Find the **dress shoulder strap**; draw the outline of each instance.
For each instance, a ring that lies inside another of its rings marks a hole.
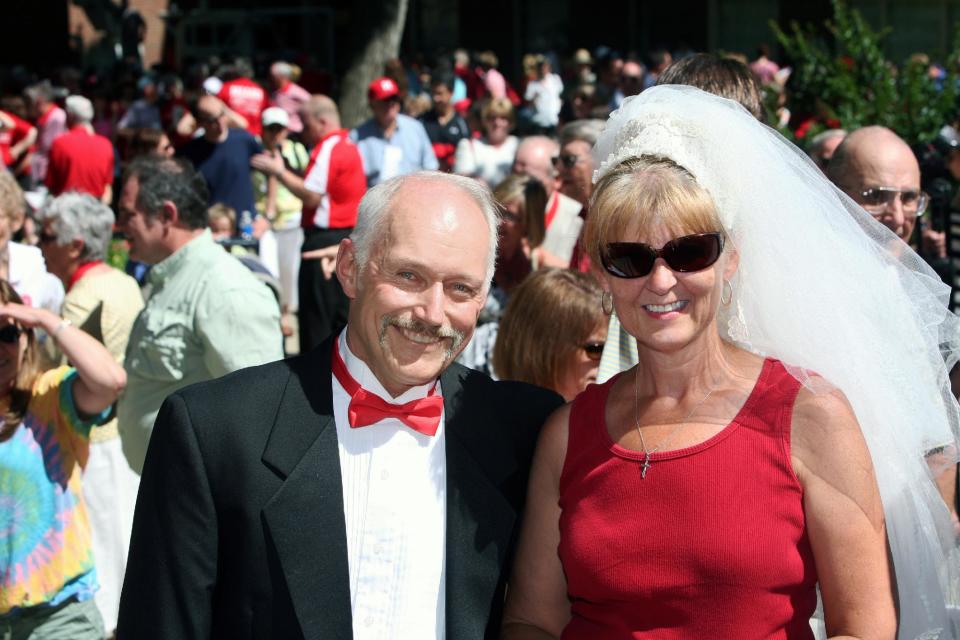
[[[567,474],[580,467],[598,454],[602,455],[608,448],[604,446],[605,441],[600,431],[606,427],[604,422],[606,403],[610,390],[619,376],[615,376],[603,384],[591,384],[575,398],[571,406],[568,428],[567,449],[560,481],[561,489],[564,485]]]

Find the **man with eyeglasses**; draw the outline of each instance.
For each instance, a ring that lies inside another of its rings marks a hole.
[[[836,149],[826,169],[826,176],[876,219],[883,223],[905,242],[909,243],[918,220],[923,216],[929,199],[927,194],[920,190],[921,176],[918,160],[906,142],[889,129],[879,126],[867,126],[851,132]],[[960,532],[956,508],[956,467],[949,461],[955,453],[939,447],[927,453],[928,464],[935,476],[942,496],[951,511],[956,530]],[[945,233],[921,226],[921,242],[928,256],[946,257]],[[951,379],[957,378],[960,368],[951,373]],[[960,390],[955,382],[954,394]]]
[[[555,161],[560,181],[559,189],[561,193],[579,202],[582,208],[580,216],[585,219],[592,188],[593,160],[591,151],[604,125],[604,121],[591,119],[571,121],[561,129],[559,138],[560,152]],[[579,251],[579,242],[571,259],[570,267],[586,273],[590,268],[589,259],[585,252]]]
[[[581,203],[563,194],[558,190],[559,180],[555,162],[559,154],[559,146],[553,139],[545,136],[530,136],[523,139],[519,144],[512,169],[513,174],[528,175],[538,180],[544,185],[548,198],[545,213],[546,233],[541,247],[553,257],[557,258],[557,263],[545,266],[567,267],[579,237],[584,220],[579,215],[582,208]]]
[[[394,80],[388,77],[382,77],[373,81],[368,88],[368,101],[374,116],[350,132],[350,138],[357,146],[362,159],[368,188],[388,179],[420,170],[437,170],[439,165],[426,131],[419,121],[401,113],[401,97],[399,88]]]
[[[905,242],[910,243],[917,222],[924,214],[929,198],[922,190],[919,165],[910,147],[891,130],[880,126],[867,126],[851,132],[836,149],[827,167],[826,174],[834,183],[876,219],[886,226]],[[945,233],[922,227],[921,241],[928,255],[946,257]]]
[[[179,150],[178,155],[189,160],[205,179],[209,192],[209,204],[222,203],[236,210],[238,221],[244,218],[243,212],[247,212],[251,218],[257,216],[250,172],[250,159],[263,150],[256,138],[247,131],[229,127],[226,107],[220,99],[211,95],[205,95],[198,100],[195,115],[197,122],[203,129],[203,135],[190,141]],[[267,225],[265,220],[261,226],[265,229]]]

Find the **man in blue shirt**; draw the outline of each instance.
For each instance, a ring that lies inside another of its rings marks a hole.
[[[247,131],[228,127],[225,104],[215,96],[205,95],[197,101],[196,120],[204,129],[203,136],[192,140],[180,150],[179,155],[189,160],[203,176],[207,183],[209,192],[209,204],[222,203],[234,209],[238,221],[244,218],[243,212],[247,212],[252,220],[256,215],[250,168],[250,158],[263,151],[260,143]]]
[[[391,78],[381,77],[371,83],[368,89],[368,99],[374,117],[351,131],[350,137],[356,144],[362,158],[368,188],[390,178],[420,170],[438,170],[438,163],[427,134],[422,124],[415,119],[400,113],[401,101],[397,85]]]

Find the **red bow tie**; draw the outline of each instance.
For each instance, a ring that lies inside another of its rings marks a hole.
[[[439,426],[443,407],[443,396],[434,395],[436,385],[431,389],[426,397],[401,404],[388,403],[379,396],[362,388],[349,372],[339,352],[338,340],[334,341],[332,357],[332,372],[346,392],[352,397],[348,407],[348,420],[351,428],[363,427],[391,417],[399,420],[412,429],[425,435],[434,436]]]

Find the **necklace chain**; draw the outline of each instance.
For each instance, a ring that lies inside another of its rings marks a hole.
[[[716,388],[711,388],[706,394],[693,408],[684,418],[682,422],[678,425],[659,443],[651,449],[647,448],[645,442],[640,423],[639,404],[639,366],[635,371],[635,427],[640,438],[644,459],[640,466],[641,478],[645,478],[647,472],[651,465],[650,456],[671,442],[680,430],[684,427],[695,412],[703,405]]]

